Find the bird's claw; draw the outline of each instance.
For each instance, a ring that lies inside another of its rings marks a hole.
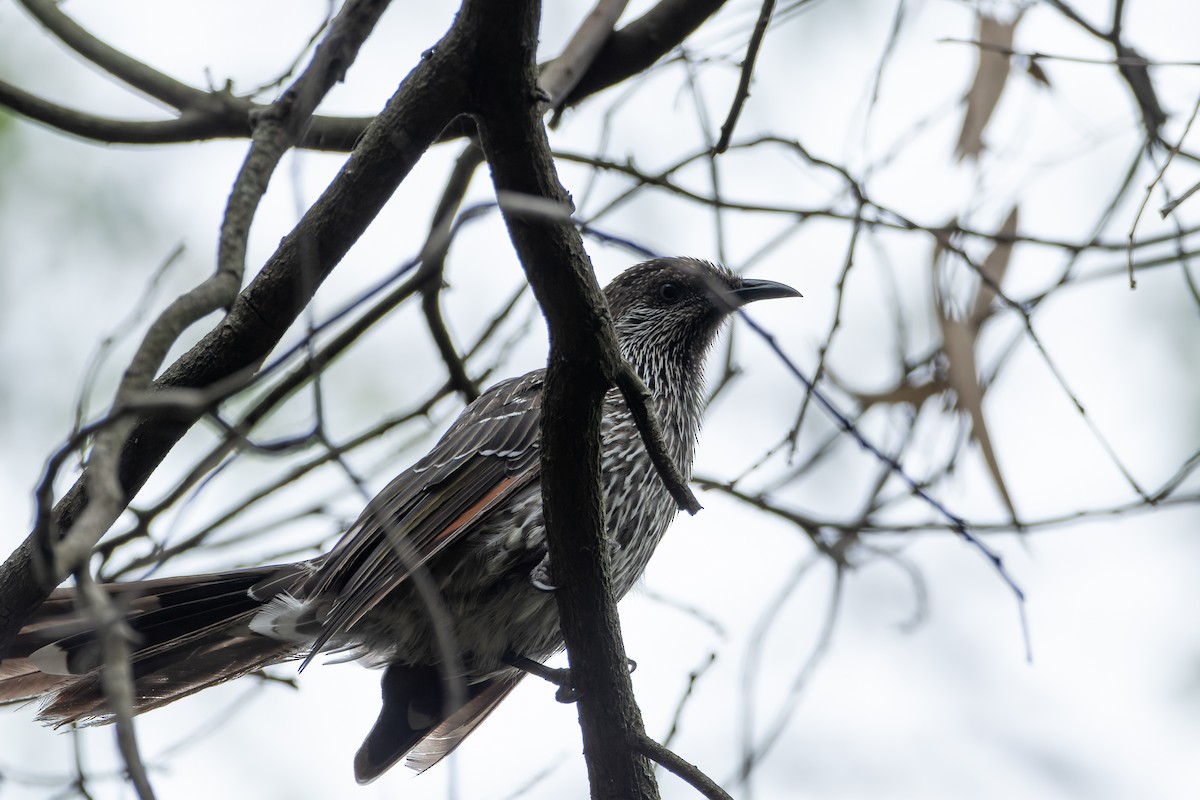
[[[581,695],[578,689],[574,686],[569,669],[549,667],[537,661],[524,656],[510,655],[506,660],[509,665],[528,674],[534,675],[554,684],[559,687],[555,696],[557,701],[563,703],[572,703],[577,701]]]
[[[547,553],[530,572],[530,582],[535,589],[540,592],[554,592],[557,588],[551,577],[550,570],[549,556]]]

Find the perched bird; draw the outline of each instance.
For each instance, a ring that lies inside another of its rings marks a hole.
[[[307,561],[211,574],[104,585],[134,631],[131,660],[137,713],[276,663],[334,652],[383,668],[381,714],[355,757],[355,778],[369,783],[407,754],[410,768],[424,770],[445,756],[493,710],[526,673],[512,666],[519,657],[541,661],[563,647],[543,523],[539,476],[539,431],[544,370],[538,370],[493,386],[467,407],[431,451],[380,491],[329,554]],[[684,478],[689,477],[704,404],[704,356],[733,310],[755,300],[800,296],[794,289],[776,282],[742,278],[725,269],[693,258],[670,258],[647,261],[620,274],[605,290],[622,353],[649,388],[669,452]],[[23,629],[0,669],[0,702],[43,697],[42,719],[56,724],[109,721],[99,675],[102,660],[94,631],[76,609],[72,588],[56,590]],[[658,476],[620,393],[614,389],[605,397],[602,424],[602,476],[614,592],[622,597],[638,579],[676,512],[676,504]]]

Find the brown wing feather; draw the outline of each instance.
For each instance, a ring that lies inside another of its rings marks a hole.
[[[332,603],[311,653],[315,654],[330,638],[348,629],[384,597],[445,548],[466,535],[481,518],[515,492],[536,478],[543,370],[493,386],[471,405],[423,459],[394,479],[370,504],[316,571],[302,593],[307,597],[331,597]]]
[[[524,677],[522,673],[514,671],[490,680],[477,694],[423,737],[407,756],[404,765],[418,774],[435,765],[449,754],[494,711]]]

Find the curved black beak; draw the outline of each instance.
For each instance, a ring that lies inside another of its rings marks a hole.
[[[785,284],[768,280],[747,278],[742,280],[742,285],[731,292],[735,299],[736,306],[740,307],[753,302],[761,300],[803,296],[799,291]]]

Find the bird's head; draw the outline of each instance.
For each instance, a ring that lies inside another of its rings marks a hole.
[[[616,331],[625,355],[635,367],[648,366],[662,359],[672,360],[689,368],[698,367],[726,319],[738,308],[757,300],[801,296],[799,292],[784,284],[766,280],[744,278],[723,267],[697,259],[677,257],[654,259],[630,268],[613,280],[605,289]]]

